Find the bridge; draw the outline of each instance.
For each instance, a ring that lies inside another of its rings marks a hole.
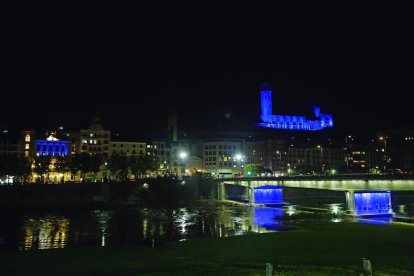
[[[217,180],[217,194],[219,199],[226,199],[226,185],[233,185],[240,186],[245,188],[249,199],[249,204],[279,204],[283,202],[283,187],[302,188],[339,191],[343,191],[346,198],[347,213],[351,215],[361,216],[380,215],[393,215],[391,204],[391,191],[414,191],[414,176],[374,175],[336,175],[334,176],[318,176],[276,177],[229,178]]]

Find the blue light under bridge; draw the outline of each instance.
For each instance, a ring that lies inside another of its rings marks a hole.
[[[268,205],[283,204],[283,187],[279,186],[262,186],[254,188],[254,203],[257,204],[264,204]]]
[[[354,192],[355,211],[355,215],[359,216],[370,215],[392,215],[393,213],[391,203],[391,191],[375,191],[373,192],[366,191],[362,192]]]
[[[261,100],[261,117],[262,122],[257,125],[263,127],[276,129],[295,130],[321,130],[325,128],[333,128],[333,118],[332,114],[321,113],[319,106],[314,106],[314,112],[315,120],[309,120],[304,116],[275,115],[273,115],[272,106],[272,92],[268,83],[262,83],[260,88]]]

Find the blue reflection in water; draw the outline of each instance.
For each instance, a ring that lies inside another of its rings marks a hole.
[[[386,224],[393,221],[393,218],[390,216],[387,216],[383,217],[373,217],[368,219],[368,218],[361,219],[357,219],[356,221],[357,223],[370,224],[375,224],[377,225],[382,224]]]
[[[283,215],[283,210],[278,208],[254,207],[254,224],[269,230],[279,230],[284,227],[277,225],[281,223],[281,221],[276,220],[276,217],[282,217]]]
[[[384,192],[354,192],[355,208],[355,215],[381,215],[392,214],[391,201],[391,193],[388,191]]]
[[[283,187],[279,186],[262,186],[254,189],[254,203],[259,204],[282,204],[283,202]]]

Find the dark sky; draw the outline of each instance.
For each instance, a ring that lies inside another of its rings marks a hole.
[[[259,85],[261,81],[269,81],[273,89],[274,107],[275,113],[309,115],[313,104],[319,104],[324,111],[333,113],[337,129],[351,133],[387,129],[413,124],[412,105],[414,50],[414,4],[405,2],[383,4],[331,1],[336,3],[302,4],[296,1],[289,6],[229,5],[210,6],[206,3],[191,6],[175,3],[167,5],[157,2],[152,5],[139,3],[153,1],[137,1],[133,4],[97,1],[86,3],[57,1],[39,4],[32,1],[27,3],[1,4],[0,85],[1,92],[0,125],[13,128],[34,127],[51,127],[62,124],[74,128],[87,126],[93,114],[100,115],[105,125],[111,128],[164,127],[169,109],[176,108],[182,126],[189,129],[206,128],[217,125],[221,120],[249,125],[259,119]]]

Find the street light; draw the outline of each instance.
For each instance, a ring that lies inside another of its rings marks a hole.
[[[186,165],[184,163],[188,155],[187,152],[181,151],[183,152],[178,153],[180,154],[178,155],[181,161],[181,176],[183,177],[185,170],[184,166]]]
[[[280,166],[281,162],[281,152],[278,150],[277,149],[276,154],[279,155],[279,159],[276,164],[276,170],[278,170]]]
[[[243,155],[239,153],[235,155],[234,158],[237,162],[237,166],[239,167],[239,177],[241,174],[241,166],[240,162],[243,162],[244,160]]]
[[[322,165],[321,168],[322,166],[322,173],[324,170],[324,166],[325,166],[323,158],[323,147],[321,145],[317,145],[317,148],[320,149],[321,155],[320,153],[320,157]]]
[[[379,136],[379,140],[383,141],[384,143],[384,148],[380,150],[384,153],[383,159],[384,163],[384,173],[386,169],[386,165],[388,161],[387,152],[387,138],[389,137],[385,137],[381,136],[380,138]]]

